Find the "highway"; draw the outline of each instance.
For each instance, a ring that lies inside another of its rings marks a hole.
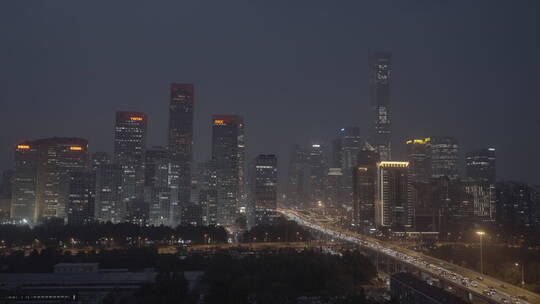
[[[521,288],[481,274],[472,270],[452,264],[448,262],[431,257],[410,249],[392,245],[374,238],[333,226],[327,223],[320,223],[307,215],[291,209],[278,208],[278,212],[290,219],[302,225],[329,235],[337,239],[345,240],[371,249],[381,254],[389,256],[416,267],[424,272],[451,282],[458,285],[472,293],[496,303],[531,304],[540,304],[540,295],[533,293]]]

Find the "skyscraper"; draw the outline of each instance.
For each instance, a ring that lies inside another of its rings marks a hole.
[[[244,135],[244,124],[241,116],[231,115],[214,115],[212,121],[212,160],[215,166],[217,182],[216,189],[217,219],[218,224],[225,226],[233,226],[237,217],[240,200],[241,187],[243,187],[243,182],[240,175],[244,173],[241,167],[245,158],[244,153],[243,139]]]
[[[35,141],[33,145],[37,145],[38,157],[36,197],[38,219],[60,218],[65,220],[67,216],[67,210],[69,198],[70,184],[70,177],[73,172],[85,172],[89,170],[88,144],[87,140],[80,138],[64,138],[55,137]]]
[[[341,143],[340,145],[341,163],[340,163],[342,174],[340,189],[340,203],[352,208],[353,194],[353,188],[352,179],[353,171],[357,163],[357,156],[361,147],[361,140],[358,127],[347,127],[345,128],[341,128],[339,133],[340,137],[339,139]]]
[[[328,168],[327,175],[325,179],[325,207],[327,212],[330,208],[336,211],[341,206],[342,200],[341,196],[342,192],[342,181],[344,175],[341,167],[337,168]]]
[[[144,221],[144,217],[147,216],[143,200],[144,182],[144,158],[146,147],[147,116],[143,113],[139,112],[124,112],[120,111],[116,113],[116,119],[114,137],[114,159],[115,163],[121,166],[122,186],[121,198],[127,209],[127,216],[129,221],[137,222]]]
[[[496,163],[495,148],[486,148],[484,149],[480,149],[466,154],[466,173],[467,177],[475,180],[480,182],[484,182],[490,184],[496,184]]]
[[[369,141],[372,146],[378,151],[381,161],[391,160],[391,124],[390,101],[390,86],[392,70],[392,57],[391,53],[385,52],[377,52],[370,55],[369,60],[369,90],[374,122],[372,134]]]
[[[98,166],[95,174],[96,176],[95,204],[94,215],[95,221],[118,223],[124,222],[127,216],[127,211],[126,202],[121,198],[122,190],[122,168],[119,164],[103,163]]]
[[[145,182],[144,193],[145,201],[149,209],[149,224],[158,226],[170,224],[169,220],[171,217],[169,180],[169,155],[166,148],[157,146],[146,150],[145,157]]]
[[[15,158],[15,168],[12,187],[11,214],[11,218],[18,221],[26,221],[30,223],[37,223],[36,187],[37,187],[38,147],[36,143],[32,141],[24,141],[15,146],[14,160]]]
[[[252,184],[253,197],[252,201],[254,205],[249,210],[248,215],[255,216],[255,223],[258,224],[264,222],[268,223],[275,215],[275,211],[277,207],[277,190],[278,178],[277,159],[276,155],[270,154],[261,154],[256,157],[254,165],[254,171]]]
[[[459,179],[458,164],[458,144],[457,140],[451,137],[442,137],[431,137],[427,143],[427,149],[431,165],[431,178],[439,178],[445,176],[452,180]]]
[[[372,151],[367,149],[362,149],[358,154],[358,158],[357,165],[354,169],[353,176],[353,222],[360,230],[365,232],[375,226],[375,207],[376,191],[377,169],[376,165],[379,160],[379,155],[376,151]]]
[[[526,184],[517,182],[500,182],[496,184],[496,206],[497,204],[496,220],[498,224],[503,227],[504,231],[511,233],[519,232],[522,233],[523,229],[529,228],[536,224],[536,219],[535,217],[540,209],[539,202],[535,201],[536,196],[535,189]]]
[[[310,204],[310,208],[316,207],[320,207],[324,203],[325,197],[325,179],[327,174],[327,170],[326,161],[322,145],[318,144],[312,144],[309,154],[308,169],[309,167],[309,194]]]
[[[382,161],[377,164],[377,190],[375,212],[375,222],[377,226],[396,227],[402,229],[412,227],[414,214],[414,208],[411,193],[411,186],[408,177],[408,162]]]
[[[202,217],[203,225],[217,225],[217,180],[216,169],[213,161],[207,161],[199,164],[198,169],[197,185],[198,193],[198,200],[202,210]]]
[[[68,224],[81,225],[90,223],[94,221],[95,205],[95,175],[89,170],[79,170],[71,173],[69,183],[69,194],[67,208],[67,220]]]
[[[171,224],[174,225],[180,224],[182,207],[188,205],[190,201],[191,191],[191,182],[193,134],[194,93],[194,88],[192,84],[171,84],[171,92],[169,110],[168,145],[170,161],[170,173],[171,203]]]
[[[431,176],[431,164],[427,149],[427,145],[430,141],[430,138],[426,138],[424,139],[411,139],[406,141],[407,149],[407,153],[409,164],[409,176],[411,183],[428,183]]]
[[[287,200],[289,205],[298,208],[307,208],[308,184],[308,177],[309,175],[307,166],[308,162],[308,152],[303,146],[296,144],[291,147],[288,183]]]
[[[91,163],[90,165],[93,172],[96,172],[100,165],[108,164],[112,163],[108,153],[99,151],[98,152],[94,152],[91,156]]]
[[[11,203],[12,195],[12,187],[14,174],[14,170],[10,169],[3,172],[0,178],[0,221],[6,220],[10,218]]]
[[[474,215],[484,219],[495,220],[496,205],[495,204],[495,191],[496,175],[495,160],[496,160],[494,148],[486,148],[471,152],[466,154],[466,173],[467,177],[465,181],[465,190],[472,196],[474,208]]]

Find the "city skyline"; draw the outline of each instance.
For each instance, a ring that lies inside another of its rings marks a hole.
[[[25,1],[7,0],[0,3],[0,217],[0,303],[46,303],[287,303],[440,304],[445,303],[540,304],[540,163],[533,158],[540,153],[540,90],[536,89],[540,74],[540,0],[502,1],[487,0],[425,1],[368,0],[364,1],[283,0],[265,1],[140,1]]]
[[[36,44],[44,59],[33,68],[26,65],[38,56],[15,38],[12,33],[6,33],[7,45],[22,51],[15,53],[6,53],[2,101],[8,107],[1,113],[0,126],[13,131],[1,137],[0,169],[12,168],[12,147],[22,140],[58,136],[88,138],[90,151],[112,151],[110,131],[114,123],[114,110],[137,110],[149,115],[148,146],[166,145],[168,86],[172,83],[193,83],[197,91],[197,108],[194,119],[194,163],[205,161],[210,155],[210,128],[206,122],[214,113],[234,113],[243,116],[247,125],[247,138],[259,138],[248,145],[248,160],[261,153],[277,154],[281,164],[288,164],[289,145],[294,143],[329,142],[341,127],[359,126],[362,139],[368,137],[371,125],[368,83],[368,55],[375,51],[392,51],[392,141],[393,159],[405,160],[405,139],[439,135],[456,137],[460,144],[460,170],[464,169],[464,153],[484,147],[495,147],[498,153],[498,174],[501,179],[539,183],[538,166],[521,160],[540,151],[540,146],[529,131],[538,128],[535,118],[537,94],[530,83],[536,76],[538,40],[525,39],[535,33],[526,17],[531,11],[526,4],[513,5],[510,12],[504,5],[496,7],[486,17],[479,13],[480,6],[457,3],[442,5],[449,13],[428,5],[411,5],[407,13],[398,12],[400,8],[385,3],[331,7],[327,19],[319,22],[308,16],[299,15],[300,19],[322,31],[321,41],[339,46],[330,50],[327,46],[317,50],[310,48],[320,38],[305,34],[304,26],[294,21],[301,4],[294,4],[279,24],[264,17],[264,24],[253,24],[263,35],[256,39],[264,46],[277,39],[289,47],[272,53],[251,43],[246,44],[248,53],[236,54],[230,46],[223,49],[223,54],[213,50],[211,40],[198,40],[189,34],[186,40],[198,42],[172,56],[179,45],[170,41],[171,49],[160,58],[150,57],[154,67],[141,61],[142,70],[129,68],[142,51],[134,51],[133,56],[113,61],[129,44],[138,42],[137,37],[125,37],[128,44],[113,44],[107,57],[96,46],[110,38],[109,34],[95,37],[89,26],[94,23],[86,17],[94,11],[78,12],[76,5],[64,7],[65,11],[47,11],[50,17],[38,10],[56,7],[48,2],[34,6],[34,11],[44,18],[57,17],[55,22],[44,24],[37,33],[45,34],[57,30],[59,25],[75,25],[64,29],[68,45],[50,45]],[[3,20],[16,26],[15,35],[22,35],[32,44],[39,38],[27,31],[37,24],[23,16],[26,6],[13,5]],[[240,8],[245,15],[236,22],[225,26],[223,33],[234,41],[251,31],[241,25],[252,24],[257,4],[241,7],[234,5],[226,10]],[[140,34],[161,43],[173,33],[181,34],[183,21],[172,21],[148,28]],[[390,23],[379,28],[385,39],[362,29],[377,22],[365,11],[382,9],[387,12]],[[146,16],[146,21],[154,20],[175,6],[147,7],[141,4],[133,7],[134,16]],[[418,24],[407,19],[414,15],[426,22],[435,16],[445,16],[424,34],[398,35],[417,28]],[[449,16],[458,16],[459,10],[464,24],[444,29],[442,23]],[[514,65],[511,54],[524,56],[530,52],[531,64]],[[353,18],[347,13],[343,22],[334,22],[346,8],[366,18]],[[199,17],[206,6],[187,4],[186,8]],[[315,1],[308,9],[314,14],[322,13],[326,7]],[[494,28],[475,23],[479,14],[484,22],[496,20]],[[517,33],[521,39],[514,44],[503,43]],[[201,37],[214,37],[207,27],[200,30]],[[495,17],[508,12],[512,15],[511,22]],[[131,17],[125,20],[137,29],[141,26]],[[452,39],[467,42],[452,47],[448,44]],[[468,24],[475,24],[470,33],[461,32]],[[195,57],[193,51],[203,46],[204,53]],[[28,79],[18,71],[30,67]],[[102,21],[109,25],[114,20],[107,14]],[[68,67],[73,64],[84,67],[78,72]],[[493,48],[491,53],[484,53],[486,43]],[[101,57],[108,67],[95,63]],[[259,59],[270,54],[268,64]],[[517,149],[514,142],[521,142],[525,147]],[[225,54],[232,56],[232,60],[221,60]],[[275,13],[273,9],[267,9],[268,18]],[[474,40],[478,36],[495,38]],[[152,55],[157,50],[144,48]],[[517,111],[529,106],[531,111]],[[79,19],[66,16],[80,14]],[[117,84],[111,87],[111,76]],[[120,8],[112,5],[112,13]],[[290,39],[284,41],[276,33]],[[290,35],[285,34],[287,28],[292,30]],[[196,69],[204,63],[204,70]],[[197,25],[208,19],[202,18]]]

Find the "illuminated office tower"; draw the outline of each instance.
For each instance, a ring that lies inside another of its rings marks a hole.
[[[241,122],[239,125],[239,132],[237,148],[238,166],[239,191],[239,196],[238,208],[243,209],[247,208],[247,200],[246,179],[247,181],[246,174],[246,162],[245,153],[246,141],[244,127],[245,129],[245,123]]]
[[[108,152],[94,152],[91,156],[91,163],[90,165],[93,172],[96,172],[100,165],[108,164],[112,163],[111,162]]]
[[[410,183],[408,179],[408,162],[382,161],[377,163],[377,188],[375,210],[375,224],[378,226],[391,227],[395,227],[399,229],[408,228],[413,226],[414,209]]]
[[[375,207],[376,191],[377,169],[376,165],[379,160],[379,154],[375,151],[363,149],[358,154],[357,165],[354,169],[353,174],[353,223],[357,226],[359,230],[366,232],[370,229],[375,227]]]
[[[287,199],[288,204],[293,207],[305,209],[307,208],[308,194],[308,163],[309,155],[307,150],[301,145],[296,144],[291,147],[291,151],[289,169]]]
[[[326,161],[322,146],[323,145],[317,144],[313,144],[309,153],[308,170],[309,168],[309,189],[310,207],[314,208],[318,208],[324,206],[325,192],[325,180],[327,173]]]
[[[36,196],[37,178],[38,156],[37,144],[32,141],[25,141],[16,145],[14,154],[15,164],[12,188],[11,207],[11,219],[18,221],[22,221],[33,224],[37,224],[37,213]]]
[[[181,223],[181,216],[182,208],[190,203],[192,173],[191,175],[192,165],[193,127],[194,99],[194,88],[192,84],[171,84],[171,91],[169,109],[168,144],[170,163],[170,172],[169,176],[171,192],[171,225],[175,226]]]
[[[147,216],[143,198],[144,184],[144,158],[146,147],[147,116],[143,113],[139,112],[124,112],[120,111],[116,113],[116,119],[114,137],[114,162],[121,166],[122,180],[122,185],[121,198],[127,209],[127,220],[137,223],[144,222],[146,216]]]
[[[374,121],[372,133],[370,137],[369,142],[379,153],[381,161],[391,160],[391,122],[390,99],[390,88],[392,69],[392,57],[391,53],[383,52],[378,52],[370,55],[369,60],[369,85],[370,99],[373,112],[373,117]]]
[[[276,155],[270,154],[259,154],[256,158],[254,164],[251,185],[253,194],[252,201],[253,205],[248,210],[248,219],[253,218],[256,220],[248,221],[255,224],[259,224],[263,223],[270,224],[276,216],[275,211],[277,207],[277,191],[278,177],[277,160]]]
[[[39,163],[37,170],[37,183],[36,192],[37,214],[38,220],[54,218],[60,218],[66,220],[69,197],[70,185],[70,177],[73,172],[85,172],[89,170],[88,144],[87,140],[80,138],[62,138],[55,137],[35,141],[34,143],[37,147]]]
[[[79,170],[71,173],[69,179],[69,194],[67,208],[67,223],[73,225],[81,225],[91,223],[94,221],[95,205],[95,176],[93,172],[89,170]]]
[[[430,138],[423,139],[411,139],[406,141],[408,161],[409,161],[409,177],[411,183],[428,183],[431,177],[431,164],[427,149],[427,145],[430,141]]]
[[[9,169],[2,172],[0,179],[0,221],[8,220],[10,218],[10,214],[12,194],[12,185],[14,173],[14,169]]]
[[[496,184],[496,163],[495,148],[486,148],[471,152],[466,154],[466,173],[467,177],[473,179],[477,181],[482,182],[489,184]]]
[[[340,189],[340,202],[345,205],[351,207],[353,199],[353,188],[352,179],[353,171],[357,163],[357,156],[361,148],[361,140],[358,127],[348,127],[340,129],[340,152],[341,156],[340,158],[341,162],[340,163],[342,174]]]
[[[495,203],[496,163],[495,148],[486,148],[471,152],[466,154],[466,175],[465,186],[466,192],[472,195],[474,208],[474,215],[486,219],[495,220],[496,205]]]
[[[146,205],[148,205],[149,213],[149,224],[158,226],[170,224],[169,219],[171,216],[169,178],[169,153],[165,147],[153,147],[146,150],[145,157],[145,181],[144,194]]]
[[[429,141],[426,144],[427,150],[431,165],[431,177],[434,178],[447,177],[452,180],[455,180],[459,178],[458,167],[458,141],[451,137],[431,137]]]
[[[122,166],[117,164],[103,163],[98,166],[96,170],[95,211],[94,216],[96,221],[101,222],[105,222],[120,223],[125,221],[127,216],[127,205],[122,199]]]
[[[538,225],[538,216],[540,211],[540,207],[537,199],[537,195],[534,188],[526,184],[518,182],[505,181],[496,183],[496,206],[497,204],[496,220],[497,224],[507,232],[513,232],[518,233],[526,229],[530,229]]]
[[[325,181],[326,185],[325,186],[325,207],[327,210],[332,209],[336,209],[341,205],[342,181],[343,177],[343,173],[342,168],[328,168],[327,175]]]
[[[234,115],[214,115],[212,121],[212,160],[215,166],[217,182],[216,189],[217,219],[218,224],[224,226],[234,226],[237,217],[240,203],[240,195],[243,182],[240,175],[244,173],[241,167],[245,158],[244,153],[243,141],[244,133],[244,125],[241,117]]]
[[[198,169],[197,185],[198,195],[198,202],[202,209],[202,219],[203,225],[217,225],[217,206],[216,202],[217,198],[217,182],[216,169],[213,161],[207,161],[199,164]]]

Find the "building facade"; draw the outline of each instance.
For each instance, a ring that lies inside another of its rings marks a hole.
[[[352,207],[353,197],[353,171],[357,164],[357,157],[361,147],[361,140],[358,127],[346,127],[340,129],[339,138],[340,143],[339,146],[340,154],[339,161],[340,159],[339,167],[341,167],[342,174],[342,178],[340,181],[340,197],[339,202],[348,208]]]
[[[377,192],[375,208],[375,222],[376,226],[403,228],[409,228],[413,226],[414,208],[411,190],[411,185],[408,178],[408,162],[382,161],[377,163]]]
[[[434,178],[447,177],[452,180],[455,180],[459,178],[458,165],[459,158],[458,151],[458,144],[457,140],[451,137],[444,136],[444,137],[438,136],[440,137],[431,137],[429,141],[426,143],[431,165],[431,177]]]
[[[15,164],[12,188],[11,209],[11,219],[18,221],[24,221],[36,224],[38,216],[36,201],[37,174],[38,162],[38,145],[32,141],[25,141],[16,145],[14,154]]]
[[[494,148],[484,148],[466,154],[466,191],[473,197],[474,211],[474,215],[482,219],[494,221],[496,209],[495,199],[496,167],[496,152]]]
[[[430,158],[428,154],[427,146],[431,139],[429,138],[422,139],[411,139],[406,141],[407,153],[408,160],[409,164],[409,175],[411,183],[428,183],[431,176],[431,165]]]
[[[379,155],[376,151],[372,151],[364,148],[358,155],[358,164],[354,171],[353,178],[353,223],[359,230],[365,232],[375,227],[375,204],[376,198],[377,164],[379,161]]]
[[[313,208],[318,208],[323,207],[324,202],[325,198],[325,188],[327,172],[327,167],[326,160],[322,144],[312,144],[309,153],[308,165],[309,175],[309,184],[308,199],[309,197],[308,207]]]
[[[127,216],[127,209],[126,202],[122,198],[122,168],[119,164],[105,163],[98,166],[95,173],[96,179],[95,202],[94,217],[97,222],[105,222],[120,223],[125,221]]]
[[[146,148],[147,116],[141,112],[130,112],[120,111],[116,113],[116,118],[114,136],[114,162],[121,166],[122,181],[121,198],[127,209],[126,220],[138,223],[144,222],[147,215],[147,209],[144,203],[144,157]]]
[[[540,210],[540,201],[537,201],[537,195],[534,188],[524,183],[509,181],[511,182],[500,182],[496,184],[496,221],[499,226],[503,227],[504,230],[510,233],[518,233],[524,230],[529,229],[537,224],[538,221],[537,216]]]
[[[219,225],[228,226],[234,225],[237,218],[240,205],[242,191],[244,182],[242,178],[244,170],[242,167],[245,158],[244,154],[244,124],[241,116],[231,115],[214,115],[212,121],[212,160],[215,166],[217,183],[216,188],[217,222]]]
[[[253,206],[249,208],[248,217],[256,219],[252,222],[255,224],[259,224],[264,222],[269,223],[275,215],[275,213],[277,206],[277,194],[278,178],[277,157],[273,154],[261,154],[256,157],[254,164],[253,180],[251,184],[253,193],[252,200]]]
[[[370,55],[369,60],[369,89],[371,105],[373,113],[373,128],[369,142],[379,153],[379,157],[381,161],[391,160],[391,122],[390,99],[390,86],[392,74],[392,54],[387,52],[377,52]]]
[[[149,223],[156,226],[174,224],[169,221],[172,218],[170,202],[169,171],[169,154],[166,148],[157,146],[147,149],[145,155],[145,163],[144,168],[145,172],[144,197],[145,202],[148,206]]]
[[[197,185],[198,197],[198,202],[202,209],[202,219],[203,225],[210,225],[215,226],[218,222],[217,213],[218,215],[217,200],[217,174],[215,165],[213,161],[207,161],[199,164],[198,169]]]
[[[191,192],[192,164],[193,128],[194,100],[194,88],[192,84],[171,84],[171,92],[169,108],[168,147],[170,155],[170,172],[171,204],[171,222],[173,225],[180,224],[181,220],[181,216],[182,206],[187,206],[190,202]]]
[[[307,208],[308,196],[308,162],[309,156],[307,149],[301,145],[296,144],[291,146],[289,165],[287,201],[290,206],[298,208]]]
[[[44,220],[54,218],[67,219],[67,210],[69,198],[70,184],[70,177],[73,172],[85,172],[89,170],[88,144],[87,140],[80,138],[67,138],[55,137],[35,141],[34,143],[37,147],[38,155],[36,194],[37,216],[38,220]]]
[[[95,207],[95,191],[96,187],[95,176],[90,170],[85,170],[83,171],[75,171],[70,174],[68,203],[67,208],[67,223],[71,225],[82,225],[91,223],[94,221]]]

